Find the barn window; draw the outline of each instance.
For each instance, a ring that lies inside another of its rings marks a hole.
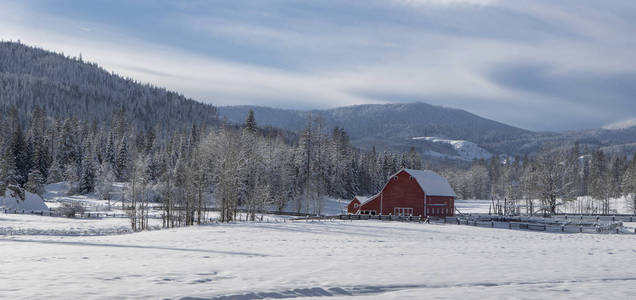
[[[411,177],[410,175],[409,180],[411,180],[412,182],[413,178],[412,175]]]
[[[359,205],[356,203],[354,204],[354,208],[358,208]]]
[[[398,176],[394,176],[393,178],[396,182],[398,180]]]

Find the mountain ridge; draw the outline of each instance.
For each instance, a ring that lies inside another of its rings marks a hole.
[[[632,154],[636,151],[636,126],[622,129],[596,129],[561,132],[537,132],[509,125],[473,114],[465,110],[429,104],[422,102],[407,102],[380,104],[361,104],[328,109],[298,110],[249,105],[218,107],[188,98],[176,92],[135,81],[108,71],[93,63],[84,62],[81,58],[73,58],[39,48],[13,42],[0,42],[0,113],[6,114],[14,107],[26,117],[35,106],[43,107],[51,117],[60,119],[74,117],[87,122],[95,121],[107,126],[115,113],[123,110],[133,126],[145,129],[155,126],[159,133],[195,125],[220,125],[220,118],[235,124],[242,124],[250,108],[254,110],[257,123],[262,126],[269,126],[295,133],[306,126],[308,114],[323,117],[326,129],[343,128],[349,135],[353,145],[364,150],[375,147],[379,150],[407,151],[412,147],[422,153],[433,152],[451,156],[460,154],[449,145],[430,141],[412,140],[413,137],[429,136],[441,139],[470,141],[494,154],[522,155],[535,153],[545,147],[558,148],[575,143],[612,152]]]
[[[309,114],[322,116],[329,130],[336,127],[343,128],[349,134],[354,145],[365,150],[373,148],[403,151],[413,147],[423,154],[431,152],[460,157],[461,153],[454,152],[453,147],[445,147],[437,143],[425,140],[412,140],[412,138],[426,136],[452,140],[462,140],[474,143],[494,154],[519,155],[531,154],[546,148],[559,148],[577,143],[584,147],[599,148],[610,152],[625,153],[631,156],[636,150],[636,127],[617,129],[607,129],[603,128],[557,132],[528,130],[485,118],[461,109],[429,104],[422,102],[404,102],[398,103],[353,105],[320,110],[321,109],[305,110],[283,109],[256,105],[218,106],[219,116],[233,123],[241,123],[251,108],[255,112],[256,120],[260,125],[277,127],[283,129],[297,131],[305,126]]]
[[[0,45],[0,113],[5,113],[14,108],[27,116],[35,106],[45,109],[50,117],[62,119],[72,117],[89,122],[94,121],[108,126],[114,112],[123,111],[134,127],[143,128],[156,127],[160,131],[186,127],[192,124],[205,124],[212,125],[218,123],[215,107],[186,97],[176,92],[148,84],[144,84],[108,71],[93,63],[84,62],[81,58],[70,57],[40,48],[25,45],[20,43],[2,41]]]

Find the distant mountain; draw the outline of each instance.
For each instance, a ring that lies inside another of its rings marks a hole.
[[[441,157],[459,159],[463,160],[470,161],[478,159],[487,159],[492,158],[493,154],[486,150],[480,147],[476,144],[472,142],[463,140],[454,140],[442,139],[434,137],[413,137],[412,140],[417,140],[445,144],[450,145],[454,151],[455,150],[456,154],[445,154],[434,151],[430,151],[425,154],[433,156],[437,156]]]
[[[217,124],[217,114],[214,106],[198,102],[171,91],[127,79],[106,71],[95,64],[83,62],[80,58],[74,58],[13,42],[0,42],[0,113],[6,114],[10,107],[15,107],[24,117],[36,105],[46,109],[48,116],[60,119],[73,117],[90,122],[94,121],[108,126],[114,111],[123,110],[134,126],[141,128],[157,126],[159,130],[188,127],[194,123],[201,124]]]
[[[355,146],[368,150],[375,146],[379,150],[405,151],[413,147],[423,154],[437,157],[465,159],[486,157],[490,154],[520,155],[533,153],[546,147],[557,148],[579,143],[583,147],[599,148],[609,152],[632,155],[636,150],[636,126],[629,127],[624,125],[610,128],[556,133],[552,132],[535,132],[511,126],[475,115],[467,111],[422,103],[404,103],[348,106],[324,110],[301,111],[255,106],[239,106],[217,107],[187,98],[175,92],[145,84],[110,73],[93,63],[13,42],[0,42],[0,113],[6,115],[11,106],[17,108],[25,121],[31,110],[36,105],[45,109],[50,117],[61,119],[72,117],[108,126],[114,112],[123,110],[134,127],[141,128],[154,127],[160,131],[189,127],[193,124],[217,126],[221,118],[236,124],[243,123],[249,109],[254,109],[257,124],[295,132],[307,125],[307,115],[322,116],[327,131],[338,126],[346,130]],[[415,137],[430,137],[435,139],[412,139]]]
[[[422,142],[412,140],[413,137],[428,136],[457,140],[466,140],[481,144],[487,144],[524,137],[532,138],[536,133],[480,117],[463,110],[430,105],[425,103],[400,103],[398,104],[364,105],[349,106],[324,110],[301,111],[278,109],[255,106],[239,106],[219,107],[219,116],[235,123],[242,122],[250,109],[254,110],[257,122],[261,125],[267,125],[290,130],[298,130],[304,127],[307,122],[307,115],[322,116],[327,128],[342,127],[350,136],[353,144],[364,149],[369,149],[373,146],[383,149],[407,149],[411,147],[421,147]]]
[[[559,148],[579,143],[581,147],[600,148],[609,152],[631,155],[636,151],[636,127],[620,129],[601,129],[561,132],[535,132],[511,126],[475,115],[467,111],[422,103],[397,103],[393,104],[347,106],[332,109],[307,111],[280,109],[258,106],[234,106],[218,107],[219,117],[233,123],[243,122],[249,110],[254,109],[257,123],[264,126],[271,126],[293,131],[301,130],[307,124],[307,115],[322,116],[327,128],[342,127],[349,134],[354,145],[363,149],[369,149],[374,146],[380,150],[384,149],[403,151],[413,147],[421,153],[432,157],[468,160],[473,159],[486,158],[490,154],[524,155],[531,154],[544,148]],[[432,137],[429,139],[417,139],[417,137]]]

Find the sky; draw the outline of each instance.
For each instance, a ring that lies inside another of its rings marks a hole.
[[[603,127],[618,128],[636,124],[636,1],[630,0],[259,0],[204,1],[154,0],[59,0],[55,1],[21,0],[0,0],[0,40],[12,40],[82,58],[126,77],[175,90],[197,100],[218,105],[237,105],[248,104],[297,109],[327,108],[366,103],[421,102],[463,109],[487,118],[532,130],[571,130]]]

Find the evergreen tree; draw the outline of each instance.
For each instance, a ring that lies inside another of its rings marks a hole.
[[[245,123],[245,127],[248,131],[252,132],[256,132],[257,127],[255,119],[254,112],[252,109],[250,109],[247,116]]]
[[[51,167],[48,171],[48,175],[47,180],[48,183],[56,183],[64,180],[64,174],[65,168],[61,161],[56,159],[52,162]]]
[[[79,194],[86,194],[91,193],[95,191],[96,181],[96,172],[93,160],[88,156],[83,160],[82,169],[82,173],[79,182]]]
[[[45,182],[44,178],[40,172],[38,168],[33,168],[29,174],[28,175],[28,180],[26,184],[25,185],[25,189],[30,192],[33,193],[37,194],[41,196],[44,194],[44,182]]]
[[[105,152],[105,159],[108,164],[110,164],[110,168],[112,169],[116,168],[117,154],[116,148],[112,131],[111,131],[109,135]]]
[[[123,137],[120,144],[119,149],[117,153],[115,166],[114,170],[118,181],[127,181],[129,177],[130,158],[129,153],[127,138]]]
[[[30,169],[31,162],[30,159],[30,152],[24,139],[22,127],[18,124],[12,138],[11,145],[10,144],[11,153],[10,151],[12,157],[7,157],[8,160],[13,160],[13,168],[14,166],[13,174],[14,178],[11,180],[22,187],[28,180],[28,176]]]

